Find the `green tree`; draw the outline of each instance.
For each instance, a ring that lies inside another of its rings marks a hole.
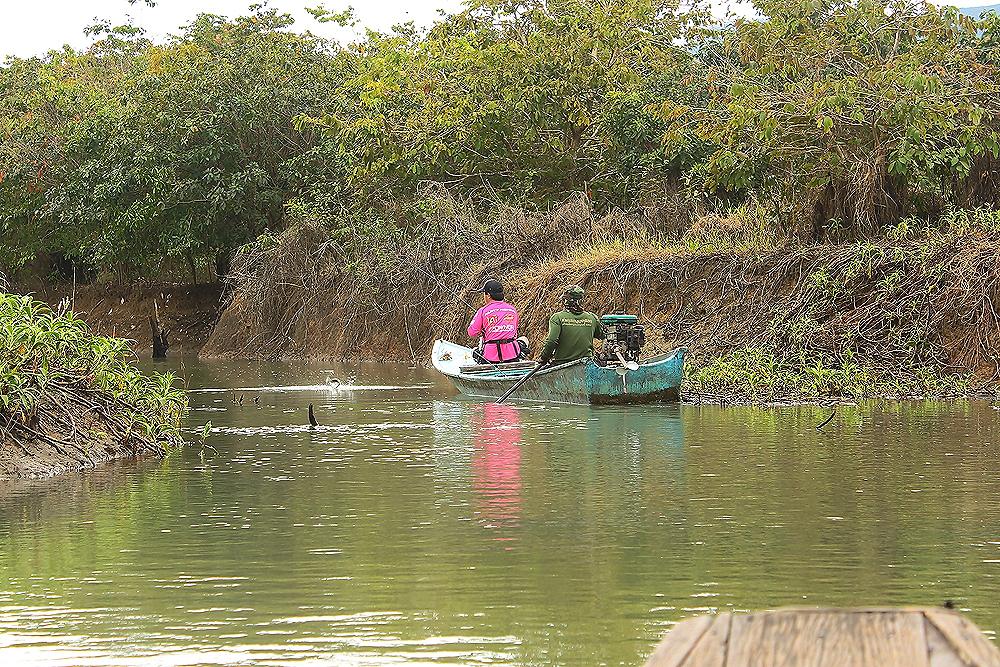
[[[309,149],[309,138],[293,128],[292,118],[314,107],[323,94],[318,88],[333,61],[327,44],[313,37],[287,31],[291,18],[261,7],[252,15],[231,21],[213,15],[200,15],[179,37],[162,46],[153,45],[132,30],[112,29],[86,53],[59,52],[42,59],[15,61],[2,71],[16,92],[4,100],[1,198],[3,202],[4,250],[16,264],[39,252],[61,252],[93,266],[119,265],[132,271],[156,271],[163,257],[217,257],[279,223],[286,198],[299,177],[289,165]]]
[[[1000,190],[1000,37],[996,14],[973,20],[951,9],[903,0],[757,0],[758,17],[715,26],[703,10],[668,0],[479,0],[425,30],[407,24],[344,46],[292,31],[290,17],[259,6],[242,18],[200,15],[175,38],[154,44],[133,27],[95,26],[96,44],[85,51],[55,51],[42,58],[9,60],[0,70],[0,264],[11,269],[44,252],[125,275],[154,274],[167,262],[217,260],[222,271],[232,249],[280,226],[290,203],[315,208],[316,216],[361,228],[378,218],[402,231],[423,213],[418,202],[422,184],[433,182],[475,200],[544,208],[573,191],[585,190],[599,209],[661,204],[664,190],[682,191],[699,210],[725,211],[753,200],[781,212],[787,225],[804,229],[809,238],[834,240],[875,235],[906,215],[933,218],[946,208],[972,207],[993,201]],[[350,23],[351,14],[315,8],[317,19]]]
[[[988,194],[969,186],[994,164],[998,154],[998,88],[995,16],[976,22],[955,10],[901,0],[796,0],[789,2],[762,0],[756,4],[762,20],[742,20],[704,43],[705,82],[711,92],[710,103],[698,109],[665,103],[660,116],[673,123],[667,140],[683,146],[694,136],[714,146],[706,162],[695,169],[695,181],[707,191],[766,194],[797,203],[813,224],[816,237],[841,231],[849,235],[872,234],[909,213],[932,214],[945,205],[976,205]]]
[[[658,122],[641,101],[651,86],[665,92],[692,56],[676,42],[700,15],[679,12],[676,2],[646,1],[621,2],[572,0],[512,2],[479,0],[466,11],[441,21],[424,34],[407,25],[390,35],[372,34],[348,54],[352,73],[322,116],[302,121],[323,128],[324,150],[347,166],[347,188],[366,205],[389,192],[412,193],[420,181],[432,180],[473,193],[531,203],[547,203],[573,189],[588,188],[598,200],[624,201],[629,185],[663,167]]]

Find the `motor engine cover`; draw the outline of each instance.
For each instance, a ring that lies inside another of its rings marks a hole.
[[[638,317],[634,315],[622,314],[609,314],[601,317],[601,323],[605,338],[600,350],[594,355],[597,361],[603,365],[615,366],[631,361],[638,363],[642,348],[646,341],[645,330],[638,322]]]

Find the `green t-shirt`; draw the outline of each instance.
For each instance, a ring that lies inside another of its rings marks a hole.
[[[566,310],[562,310],[550,316],[548,334],[542,347],[541,356],[544,360],[551,356],[556,364],[571,361],[592,355],[594,338],[603,339],[604,335],[599,319],[595,314],[585,311],[578,315]]]

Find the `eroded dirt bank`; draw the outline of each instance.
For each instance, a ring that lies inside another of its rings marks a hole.
[[[55,308],[64,299],[74,300],[73,310],[98,334],[128,339],[133,350],[139,355],[148,357],[152,348],[151,329],[147,318],[154,313],[154,304],[162,325],[167,329],[171,355],[195,355],[199,353],[212,332],[221,311],[221,288],[220,284],[143,286],[77,285],[75,291],[69,284],[52,284],[33,291],[23,287],[17,291],[24,293],[31,292],[40,300]]]
[[[236,281],[233,297],[202,352],[209,356],[328,357],[425,362],[434,337],[467,340],[464,329],[479,298],[476,288],[490,275],[507,283],[512,301],[522,311],[522,331],[538,343],[566,285],[574,282],[588,289],[588,307],[596,312],[635,312],[650,329],[650,352],[683,345],[690,349],[690,387],[748,398],[795,396],[956,396],[995,392],[999,375],[996,350],[1000,348],[1000,230],[972,228],[879,243],[797,245],[763,250],[692,251],[675,247],[613,247],[566,253],[561,259],[497,268],[480,264],[469,267],[460,279],[434,268],[435,258],[405,273],[406,279],[361,285],[356,273],[336,271],[306,252],[298,264],[283,254],[279,265],[258,257],[257,268]]]
[[[327,237],[317,230],[291,229],[266,250],[245,261],[232,281],[232,293],[220,315],[219,286],[119,290],[94,287],[77,289],[77,310],[98,332],[134,338],[137,350],[150,350],[148,318],[154,298],[171,333],[172,354],[198,351],[205,357],[252,358],[328,358],[426,363],[434,338],[468,341],[464,329],[481,297],[477,289],[486,277],[497,277],[507,284],[511,301],[522,311],[522,331],[538,345],[566,284],[580,284],[588,290],[588,308],[600,313],[634,312],[648,328],[648,353],[684,346],[689,349],[687,390],[748,400],[834,396],[867,397],[964,396],[996,393],[1000,369],[996,352],[1000,347],[1000,230],[976,226],[876,243],[793,245],[760,249],[690,248],[649,244],[590,246],[547,260],[543,253],[518,262],[496,263],[490,257],[455,261],[448,247],[427,246],[422,257],[398,257],[392,276],[371,274],[379,266],[358,260],[345,268],[344,256],[323,255]],[[55,290],[48,301],[56,302],[61,293]]]
[[[0,480],[42,478],[92,467],[111,461],[144,456],[163,456],[164,449],[122,425],[121,420],[108,414],[98,414],[91,408],[68,400],[63,404],[47,403],[40,408],[41,418],[33,425],[9,431],[0,427]],[[63,416],[64,422],[47,417],[55,414]]]

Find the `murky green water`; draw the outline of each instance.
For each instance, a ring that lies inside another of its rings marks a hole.
[[[41,483],[9,486],[0,491],[0,663],[51,665],[381,665],[385,664],[638,665],[663,631],[684,617],[720,608],[753,609],[785,605],[937,604],[951,598],[988,632],[1000,627],[1000,413],[983,403],[914,404],[867,410],[842,409],[822,434],[813,429],[829,412],[820,408],[761,409],[498,406],[460,400],[427,371],[383,366],[355,367],[191,364],[182,369],[193,387],[191,431],[212,420],[214,453],[190,448],[161,462],[121,465]],[[321,427],[311,431],[305,424],[307,403],[314,402]],[[338,390],[323,386],[335,375],[351,382]]]

